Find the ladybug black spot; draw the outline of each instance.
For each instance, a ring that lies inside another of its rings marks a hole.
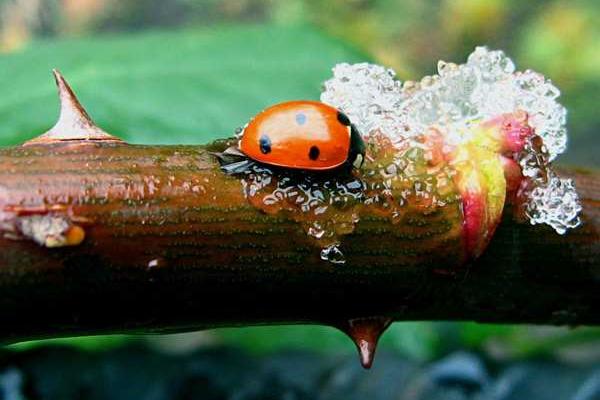
[[[318,156],[319,158],[320,151],[318,147],[316,146],[312,146],[309,151],[309,158],[312,160],[317,160]]]
[[[267,154],[271,152],[271,141],[269,137],[269,136],[263,134],[260,138],[259,141],[259,145],[260,149],[263,154]]]
[[[351,123],[349,119],[345,114],[340,111],[338,111],[337,116],[338,121],[344,125],[346,126],[350,126]]]

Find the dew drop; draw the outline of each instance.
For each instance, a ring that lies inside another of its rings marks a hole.
[[[578,196],[573,183],[571,179],[559,178],[554,172],[549,171],[547,182],[545,184],[537,185],[529,194],[525,212],[529,218],[532,225],[539,224],[546,224],[551,226],[555,231],[561,235],[581,224],[581,220],[579,214],[582,209]]]
[[[149,270],[166,267],[167,264],[166,260],[162,257],[158,257],[151,260],[147,263],[147,270]]]
[[[314,222],[308,229],[308,234],[313,237],[317,239],[322,239],[326,232],[318,222]]]
[[[320,256],[322,260],[327,261],[333,264],[346,264],[345,256],[339,248],[339,244],[333,244],[322,249]]]
[[[360,361],[363,368],[367,369],[371,368],[374,359],[377,346],[379,339],[385,330],[389,327],[392,322],[391,318],[379,316],[377,317],[371,317],[351,319],[339,325],[340,329],[349,336],[354,343],[358,351]]]

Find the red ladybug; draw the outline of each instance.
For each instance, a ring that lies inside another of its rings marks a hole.
[[[360,134],[345,114],[330,106],[316,101],[289,101],[269,107],[254,117],[244,129],[238,145],[238,155],[243,155],[256,162],[285,168],[311,170],[330,170],[341,166],[360,167],[364,159],[365,145]],[[237,172],[241,164],[228,170]],[[226,154],[233,155],[236,150],[231,150]]]

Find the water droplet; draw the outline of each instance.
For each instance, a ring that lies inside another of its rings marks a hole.
[[[362,318],[350,319],[338,327],[350,337],[355,344],[358,350],[361,364],[365,369],[369,369],[372,365],[375,355],[376,349],[379,339],[383,333],[392,323],[392,319],[387,317],[368,317]]]
[[[551,226],[558,234],[564,234],[569,229],[575,228],[581,224],[581,220],[579,215],[582,208],[572,180],[558,177],[553,171],[549,171],[546,184],[537,184],[528,195],[525,211],[530,220],[531,224],[546,224]]]
[[[320,256],[322,260],[327,261],[333,264],[345,264],[346,260],[344,255],[340,249],[338,244],[333,244],[322,249]]]
[[[326,231],[321,226],[318,222],[314,222],[308,229],[308,234],[313,237],[317,239],[320,239],[325,235]]]
[[[148,270],[165,267],[167,264],[165,259],[161,257],[159,257],[154,259],[153,259],[148,262],[147,267]]]

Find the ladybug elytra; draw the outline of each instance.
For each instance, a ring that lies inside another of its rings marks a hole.
[[[345,114],[333,107],[317,101],[289,101],[272,106],[257,114],[245,127],[238,145],[239,154],[259,163],[285,168],[311,170],[330,170],[344,165],[359,168],[364,160],[365,145],[360,134]]]

